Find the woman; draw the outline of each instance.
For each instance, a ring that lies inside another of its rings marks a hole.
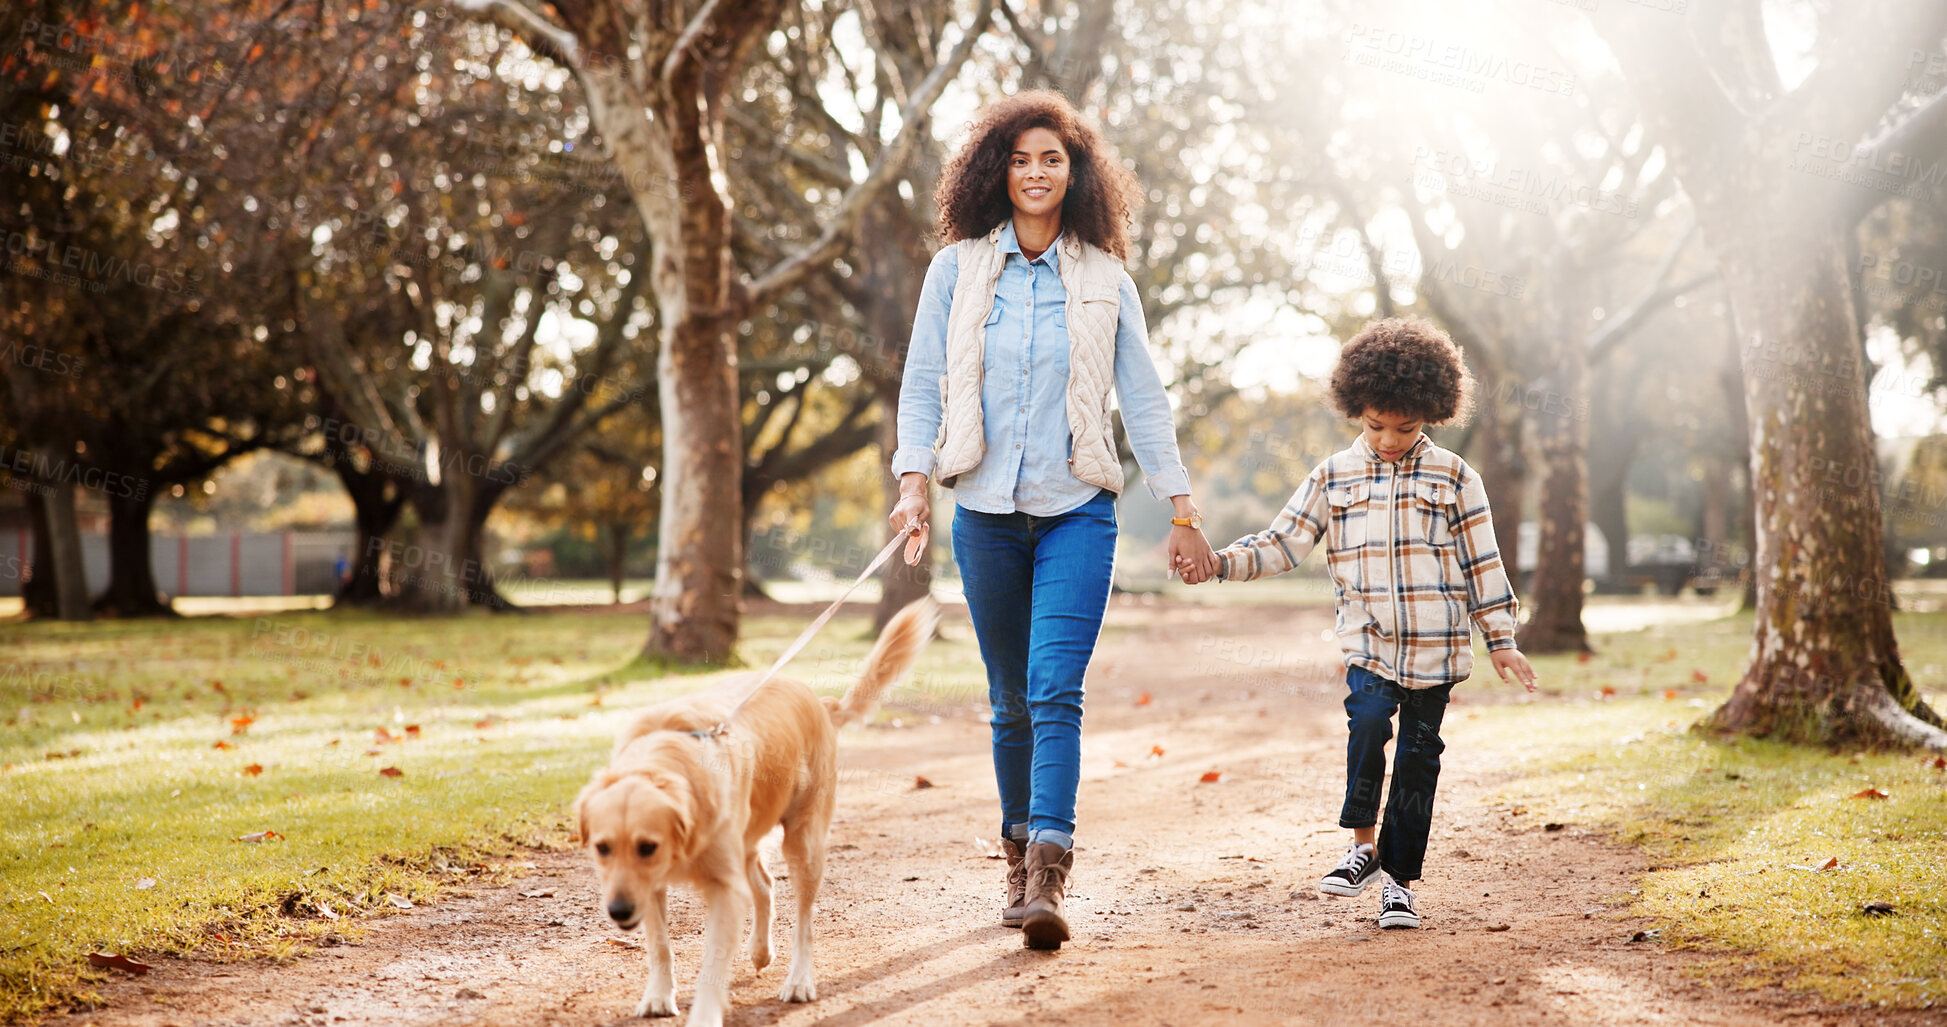
[[[1171,570],[1216,571],[1176,445],[1171,409],[1151,359],[1138,294],[1123,266],[1136,184],[1091,125],[1059,94],[1032,91],[996,103],[980,113],[969,140],[946,166],[936,196],[943,247],[929,267],[906,360],[892,467],[902,494],[889,519],[894,529],[929,528],[929,478],[956,491],[952,542],[989,683],[993,748],[1008,874],[1002,923],[1022,927],[1027,947],[1053,950],[1070,936],[1060,907],[1071,869],[1084,678],[1110,594],[1117,529],[1114,501],[1124,484],[1108,411],[1112,383],[1121,403],[1125,428],[1152,495],[1168,498],[1176,510],[1168,545]]]

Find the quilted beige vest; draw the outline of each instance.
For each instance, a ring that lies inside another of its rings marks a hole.
[[[1117,457],[1108,410],[1120,307],[1121,263],[1112,256],[1066,232],[1058,239],[1060,275],[1066,294],[1066,317],[1070,346],[1066,409],[1072,439],[1068,463],[1075,478],[1119,494],[1124,484],[1124,472]],[[984,454],[984,424],[981,398],[986,320],[991,312],[1004,257],[997,248],[1003,223],[985,236],[958,241],[958,275],[947,327],[946,372],[941,378],[943,409],[935,474],[940,484],[952,488],[957,477],[978,465]]]

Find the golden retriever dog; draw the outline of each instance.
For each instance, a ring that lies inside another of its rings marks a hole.
[[[812,951],[813,909],[825,868],[826,842],[836,797],[837,729],[870,715],[883,695],[909,670],[935,631],[939,608],[928,598],[904,607],[888,624],[866,658],[860,676],[840,699],[817,697],[804,683],[781,677],[768,681],[731,715],[739,700],[761,674],[737,674],[705,692],[646,708],[618,737],[609,766],[597,772],[576,800],[581,837],[596,861],[606,913],[624,931],[645,925],[649,979],[635,1016],[672,1016],[677,1010],[666,915],[666,890],[672,882],[696,887],[706,902],[704,949],[688,1021],[690,1027],[719,1026],[726,1010],[734,949],[746,906],[755,905],[747,955],[760,972],[771,960],[772,878],[759,859],[758,842],[777,825],[783,828],[782,849],[798,904],[791,958],[779,998],[804,1003],[816,998]],[[730,715],[725,732],[708,733]]]

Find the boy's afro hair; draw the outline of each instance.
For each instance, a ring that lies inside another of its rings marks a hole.
[[[1347,418],[1359,418],[1369,409],[1382,413],[1412,417],[1433,425],[1463,424],[1472,410],[1474,382],[1465,365],[1459,348],[1442,329],[1422,318],[1387,318],[1370,322],[1343,347],[1329,384],[1333,403]]]

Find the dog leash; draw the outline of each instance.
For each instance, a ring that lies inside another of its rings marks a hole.
[[[846,599],[868,578],[887,562],[902,542],[919,529],[911,525],[899,530],[845,591],[824,610],[776,660],[757,682],[753,684],[717,725],[706,731],[694,731],[688,732],[700,738],[720,736],[728,730],[730,719],[773,677],[793,658],[797,655],[835,614]]]

